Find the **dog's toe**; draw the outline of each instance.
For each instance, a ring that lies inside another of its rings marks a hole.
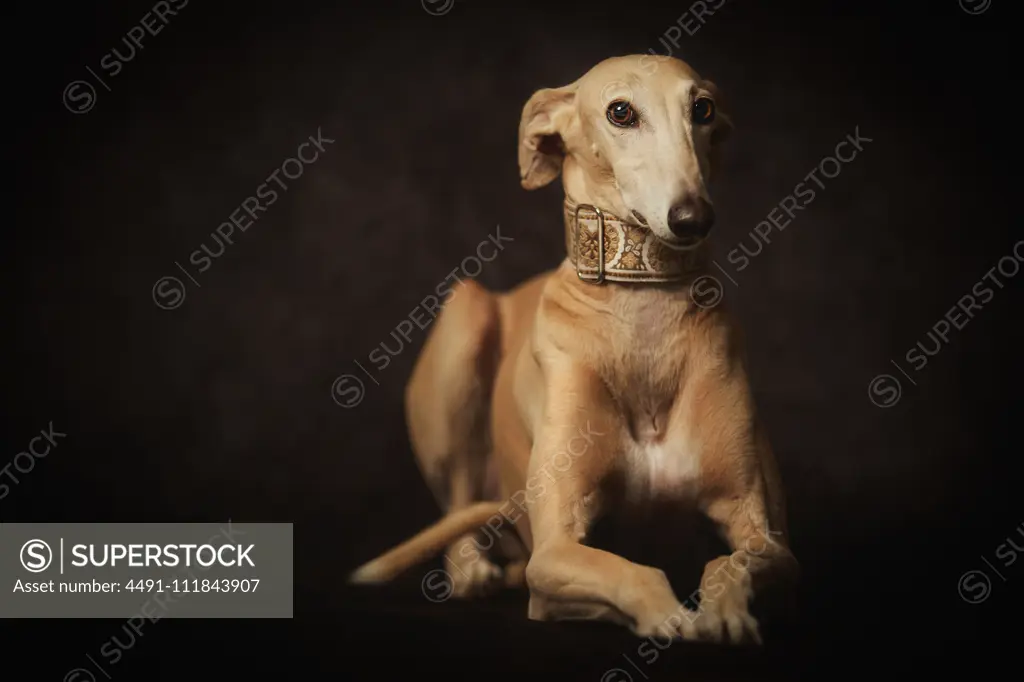
[[[703,641],[716,642],[722,642],[724,638],[724,620],[717,612],[709,611],[704,611],[699,613],[696,622],[697,638]]]
[[[678,628],[679,635],[685,640],[695,641],[701,639],[700,633],[696,623],[698,616],[697,612],[688,610]]]
[[[720,643],[743,644],[751,643],[760,645],[762,642],[757,621],[748,612],[738,612],[720,613],[713,611],[706,611],[701,613],[697,619],[697,630],[698,638],[704,641]]]
[[[725,616],[724,620],[727,633],[730,642],[737,644],[742,643],[750,643],[761,644],[761,640],[757,622],[753,617],[746,613],[738,613]]]
[[[746,635],[752,643],[759,645],[763,644],[759,629],[759,625],[756,619],[748,613],[746,613],[741,616],[745,626],[745,630]]]

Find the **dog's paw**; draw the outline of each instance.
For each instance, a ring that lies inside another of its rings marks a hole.
[[[661,638],[736,644],[762,644],[758,623],[745,608],[734,608],[716,605],[712,602],[695,610],[682,606],[664,616],[651,618],[637,624],[634,628],[635,633],[642,637],[657,637]]]
[[[749,612],[745,606],[741,608],[722,607],[712,604],[706,607],[702,605],[698,611],[693,612],[695,616],[693,622],[697,638],[706,641],[737,644],[762,644],[758,621]]]
[[[647,637],[680,638],[685,640],[737,644],[762,644],[762,639],[758,622],[749,612],[748,605],[752,595],[752,584],[749,572],[729,571],[732,565],[727,563],[727,557],[708,563],[699,593],[701,602],[696,610],[679,603],[661,603],[636,623],[634,629],[637,634]]]
[[[449,572],[452,582],[452,596],[459,598],[469,598],[491,594],[501,588],[504,584],[504,573],[502,568],[481,556],[475,560],[456,564],[452,563]]]
[[[753,595],[751,578],[748,572],[722,570],[727,566],[724,559],[720,563],[711,562],[705,572],[699,608],[695,613],[694,624],[700,639],[717,642],[726,642],[736,644],[762,644],[758,621],[749,613],[748,605]]]

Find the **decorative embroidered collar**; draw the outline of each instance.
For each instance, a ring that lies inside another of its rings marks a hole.
[[[564,203],[566,243],[569,260],[574,265],[581,280],[594,283],[609,282],[671,283],[690,279],[706,251],[703,245],[688,249],[675,248],[660,240],[649,227],[625,220],[592,205],[572,203],[567,197]]]

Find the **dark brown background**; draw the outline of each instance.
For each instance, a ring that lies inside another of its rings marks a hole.
[[[1,520],[292,520],[296,525],[296,620],[292,623],[160,623],[117,668],[122,678],[187,675],[199,659],[251,667],[314,661],[343,676],[355,664],[372,666],[356,677],[405,677],[412,671],[478,679],[500,672],[597,680],[638,644],[619,630],[602,626],[528,623],[519,596],[484,604],[431,604],[419,594],[420,569],[390,590],[350,592],[341,582],[347,570],[438,517],[414,465],[402,421],[401,394],[423,332],[381,373],[366,357],[497,226],[515,240],[479,277],[489,287],[507,288],[561,259],[560,184],[530,194],[518,186],[515,140],[520,108],[535,88],[567,84],[605,56],[666,50],[659,39],[691,3],[602,2],[570,7],[460,0],[440,18],[410,0],[383,4],[287,2],[269,8],[192,2],[115,77],[87,115],[69,114],[59,99],[66,82],[85,77],[152,4],[121,2],[93,17],[83,9],[10,20],[8,114],[15,206],[2,251],[6,296],[4,464],[49,420],[69,437],[0,502]],[[874,141],[726,289],[750,337],[750,374],[784,471],[795,548],[806,573],[794,625],[778,630],[769,652],[726,656],[712,647],[679,645],[648,671],[655,680],[708,671],[713,677],[787,678],[874,668],[877,651],[994,661],[972,648],[1013,602],[1024,576],[1009,574],[984,604],[966,605],[956,593],[959,576],[979,564],[1021,521],[1011,468],[1018,462],[1020,275],[904,387],[900,403],[883,411],[869,402],[867,384],[905,354],[1017,240],[1014,111],[1008,105],[1015,73],[1006,27],[1010,3],[996,0],[982,16],[968,16],[954,0],[915,4],[729,1],[677,52],[726,93],[737,130],[716,192],[718,252],[724,257],[855,126]],[[176,311],[158,309],[150,295],[267,176],[319,127],[335,143],[199,280]],[[54,678],[102,643],[119,623],[61,625],[40,621],[19,633],[49,647],[45,674]],[[358,408],[342,409],[331,398],[338,375],[359,373],[357,361],[375,373]],[[47,27],[30,48],[32,26]]]

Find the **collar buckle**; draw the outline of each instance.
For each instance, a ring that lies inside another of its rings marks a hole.
[[[595,206],[587,204],[578,204],[574,213],[575,234],[574,247],[576,258],[576,270],[578,278],[582,281],[592,283],[602,283],[605,278],[605,217],[601,209]],[[581,209],[589,209],[596,214],[598,221],[597,239],[598,243],[598,271],[593,277],[585,276],[582,270],[582,258],[580,252],[580,236],[582,228],[579,221],[579,214]]]

